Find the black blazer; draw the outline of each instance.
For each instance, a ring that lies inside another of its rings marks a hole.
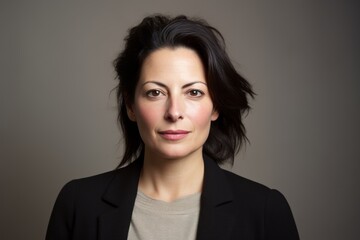
[[[230,240],[234,239],[249,240],[279,240],[284,239],[291,240],[299,238],[296,226],[289,205],[281,193],[222,169],[212,160],[205,157],[205,170],[203,190],[201,198],[201,207],[196,239],[203,240]],[[131,219],[135,199],[137,192],[138,182],[143,160],[139,159],[126,167],[92,177],[72,181],[65,185],[58,196],[51,215],[46,236],[46,240],[126,240]]]

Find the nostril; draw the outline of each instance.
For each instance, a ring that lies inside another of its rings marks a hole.
[[[183,115],[181,110],[182,108],[181,102],[179,99],[175,99],[173,96],[173,98],[169,98],[167,104],[167,110],[164,117],[165,117],[165,119],[169,121],[174,122],[180,119],[183,119]]]
[[[166,112],[165,117],[166,120],[174,122],[180,119],[183,119],[183,115],[181,113],[177,112],[168,112],[170,111]]]

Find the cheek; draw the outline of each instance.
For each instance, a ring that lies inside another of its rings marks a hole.
[[[141,103],[137,104],[135,112],[137,122],[140,128],[143,126],[148,128],[154,125],[158,121],[159,117],[160,110],[159,107],[153,104],[144,104]]]
[[[188,111],[189,117],[191,117],[193,123],[195,123],[198,127],[202,127],[204,128],[210,126],[212,113],[213,109],[212,108],[212,104],[205,104],[205,107],[204,105],[192,106],[190,111]]]

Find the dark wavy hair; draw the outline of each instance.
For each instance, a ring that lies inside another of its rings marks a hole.
[[[135,89],[138,82],[142,65],[146,57],[151,53],[161,48],[169,48],[184,47],[194,50],[200,57],[204,66],[209,93],[215,109],[220,113],[218,119],[212,122],[209,135],[203,147],[203,153],[214,159],[219,164],[226,162],[233,164],[235,155],[246,140],[245,130],[242,119],[244,115],[250,108],[248,98],[255,95],[250,84],[236,71],[225,50],[225,42],[220,32],[202,19],[191,19],[185,16],[178,16],[174,18],[162,15],[153,15],[143,19],[140,24],[130,29],[125,41],[125,48],[114,61],[114,65],[119,82],[117,87],[118,117],[125,141],[125,150],[118,168],[125,165],[141,155],[144,150],[144,144],[138,131],[137,124],[128,118],[126,106],[132,104],[134,100]]]

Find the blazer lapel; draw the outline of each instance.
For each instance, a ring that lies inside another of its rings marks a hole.
[[[103,240],[126,240],[131,220],[132,213],[137,192],[139,178],[143,160],[139,159],[133,163],[126,167],[118,170],[119,172],[112,180],[103,196],[103,200],[114,207],[114,210],[100,216],[99,221],[99,234],[98,239]]]
[[[197,234],[197,239],[200,240],[223,239],[221,240],[231,239],[231,234],[234,222],[236,221],[236,213],[234,204],[232,203],[233,199],[233,194],[229,183],[220,167],[211,159],[205,156],[204,157],[205,169],[203,190],[201,200],[201,207],[199,220]]]
[[[205,169],[203,190],[201,198],[201,205],[200,214],[197,232],[197,239],[202,240],[223,239],[221,240],[231,239],[231,234],[234,223],[236,219],[233,201],[233,194],[229,183],[219,166],[210,158],[204,156]],[[99,217],[99,234],[98,239],[103,240],[126,240],[127,238],[133,209],[137,192],[138,184],[140,173],[143,163],[141,156],[140,158],[128,166],[117,171],[119,171],[110,183],[102,199],[115,208]]]

